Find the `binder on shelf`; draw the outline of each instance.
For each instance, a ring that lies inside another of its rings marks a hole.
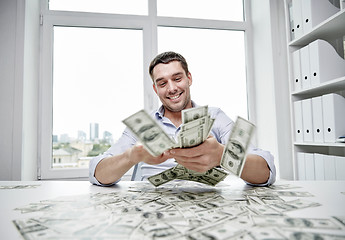
[[[324,155],[324,168],[325,180],[336,180],[335,160],[335,157],[331,155]]]
[[[302,101],[302,112],[303,130],[303,138],[304,142],[313,142],[313,122],[312,115],[313,117],[312,110],[312,103],[311,99],[305,99],[303,100]]]
[[[345,180],[345,157],[337,156],[335,156],[335,163],[336,175],[336,179],[339,180]]]
[[[300,54],[300,50],[297,50],[292,53],[293,67],[293,83],[294,91],[298,91],[302,89],[301,76],[301,71]]]
[[[310,80],[311,86],[317,86],[321,83],[341,77],[345,76],[345,60],[340,56],[338,54],[331,44],[326,41],[318,39],[309,44],[310,74]]]
[[[309,45],[306,46],[300,49],[300,55],[301,69],[302,89],[306,89],[311,87],[310,76],[310,64],[309,49]]]
[[[292,0],[292,8],[294,23],[294,28],[293,26],[295,39],[296,39],[300,38],[303,34],[303,30],[302,13],[302,5],[301,0]]]
[[[303,29],[303,33],[305,34],[309,32],[316,26],[320,23],[327,19],[339,11],[340,9],[336,7],[327,0],[300,0],[301,2],[302,15]]]
[[[294,110],[295,128],[295,141],[298,142],[303,142],[303,127],[302,110],[302,101],[295,101],[294,104]]]
[[[305,153],[301,152],[297,152],[297,164],[298,176],[298,180],[306,180],[305,162]]]
[[[291,41],[295,39],[294,21],[293,14],[293,7],[291,2],[289,3],[288,4],[289,14],[290,30],[290,39]]]
[[[345,99],[343,96],[333,93],[325,95],[322,96],[323,115],[324,133],[324,142],[335,143],[337,138],[345,135]]]
[[[324,167],[324,156],[325,155],[316,153],[314,154],[314,158],[315,176],[315,180],[325,180]]]
[[[314,158],[314,154],[312,153],[306,153],[304,154],[305,164],[305,176],[306,180],[315,180],[315,175]]]
[[[322,96],[318,96],[320,97],[316,97],[312,98],[312,113],[313,133],[313,138],[314,142],[318,142],[320,143],[324,142],[324,133],[323,135],[324,127],[323,121],[322,102]]]

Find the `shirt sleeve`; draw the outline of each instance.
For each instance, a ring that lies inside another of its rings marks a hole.
[[[127,150],[129,148],[136,144],[137,140],[133,135],[128,128],[126,128],[121,136],[116,143],[111,146],[107,151],[100,155],[90,160],[89,167],[89,181],[93,184],[103,186],[110,186],[115,184],[120,181],[120,179],[117,181],[111,184],[107,184],[107,185],[101,183],[96,179],[95,174],[95,170],[99,162],[105,158],[121,154]]]

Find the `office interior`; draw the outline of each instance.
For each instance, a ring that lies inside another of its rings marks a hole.
[[[335,84],[331,85],[324,90],[306,91],[297,92],[292,82],[293,76],[293,52],[309,44],[310,39],[292,45],[289,17],[289,3],[294,1],[272,0],[244,0],[246,19],[243,24],[246,36],[246,57],[247,67],[246,71],[249,115],[249,120],[256,125],[254,144],[260,148],[269,150],[274,156],[277,169],[277,178],[285,180],[302,180],[299,171],[301,167],[298,163],[298,153],[330,155],[343,158],[345,164],[345,143],[306,143],[296,144],[295,133],[295,106],[294,102],[332,93],[336,93],[343,97],[345,90],[344,75],[334,77]],[[41,90],[44,83],[42,68],[42,52],[45,45],[42,34],[44,24],[39,22],[45,20],[42,8],[44,1],[34,0],[1,0],[0,5],[0,113],[0,156],[1,160],[0,181],[72,180],[88,180],[88,169],[76,173],[72,171],[55,175],[42,173],[42,163],[46,149],[52,146],[48,143],[42,140],[42,136],[51,135],[51,129],[42,126],[50,125],[44,121],[45,117],[42,112],[47,103],[42,101],[42,95],[51,93]],[[340,16],[337,21],[345,27],[344,1],[332,1],[340,10],[332,15]],[[157,49],[155,45],[152,49],[145,49],[144,56],[144,68],[148,65],[150,59],[157,53]],[[331,39],[332,46],[344,47],[343,43],[335,42]],[[345,117],[345,108],[340,108],[341,116]],[[210,26],[217,25],[217,21],[210,20]],[[121,16],[115,16],[113,21],[121,20]],[[343,26],[339,34],[345,35]],[[343,118],[339,128],[345,125]],[[344,49],[341,58],[344,62]],[[176,19],[176,25],[182,24]],[[344,167],[342,163],[338,166]]]

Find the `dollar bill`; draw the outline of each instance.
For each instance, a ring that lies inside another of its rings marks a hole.
[[[139,140],[150,154],[154,156],[159,156],[165,151],[172,148],[176,145],[175,141],[168,136],[165,132],[153,118],[148,114],[147,114],[145,110],[141,110],[134,114],[123,120],[123,122],[133,133]]]
[[[281,217],[271,216],[252,216],[253,222],[254,220],[255,225],[264,227],[267,226],[288,227],[300,228],[333,229],[341,229],[335,222],[330,219],[324,218],[296,218],[290,217],[284,216],[286,217],[279,216]]]
[[[183,166],[179,164],[178,164],[174,167],[166,170],[158,174],[149,177],[148,179],[153,185],[157,187],[175,179],[193,181],[209,185],[214,186],[224,179],[228,174],[224,171],[220,170],[222,169],[213,168],[203,173],[198,172],[188,169]]]
[[[234,125],[228,141],[224,149],[220,165],[222,167],[235,175],[240,176],[245,162],[245,155],[255,128],[253,124],[246,120],[240,117],[238,117]]]
[[[185,124],[194,120],[199,119],[208,115],[208,106],[198,106],[200,107],[196,107],[182,110],[181,114],[182,116],[182,123]]]
[[[151,183],[156,187],[173,180],[177,178],[177,174],[174,170],[174,168],[170,168],[160,173],[149,177],[148,180]]]
[[[179,133],[178,137],[178,141],[180,145],[180,148],[187,148],[199,145],[200,144],[206,139],[205,134],[205,126],[201,125],[193,128]]]

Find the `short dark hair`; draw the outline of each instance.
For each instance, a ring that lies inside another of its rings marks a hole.
[[[153,70],[156,65],[163,63],[163,64],[167,64],[173,61],[179,61],[187,76],[189,72],[187,62],[185,59],[182,55],[175,52],[169,51],[168,52],[164,52],[156,56],[151,62],[149,68],[149,73],[153,81]]]

